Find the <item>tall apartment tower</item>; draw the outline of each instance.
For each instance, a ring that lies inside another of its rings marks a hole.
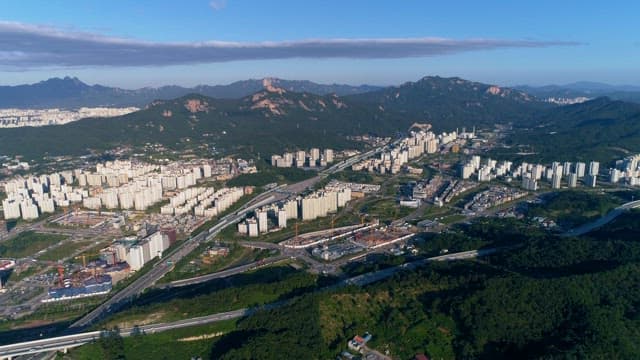
[[[588,175],[595,176],[597,176],[599,172],[599,162],[597,162],[593,161],[589,163],[589,168]]]

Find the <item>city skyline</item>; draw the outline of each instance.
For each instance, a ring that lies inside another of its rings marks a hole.
[[[568,83],[576,81],[596,81],[614,84],[639,84],[640,71],[633,59],[640,55],[640,42],[633,31],[633,17],[639,5],[622,3],[590,4],[539,2],[534,4],[464,3],[455,5],[433,4],[409,1],[401,4],[352,2],[299,3],[286,1],[275,5],[249,1],[214,1],[198,0],[184,4],[141,2],[135,3],[70,2],[63,7],[59,4],[35,1],[0,5],[0,70],[4,85],[31,83],[57,76],[76,76],[87,82],[127,88],[169,85],[223,84],[251,78],[275,77],[287,79],[306,79],[321,83],[392,85],[415,80],[427,75],[453,76],[502,85]],[[610,26],[593,26],[604,18]]]

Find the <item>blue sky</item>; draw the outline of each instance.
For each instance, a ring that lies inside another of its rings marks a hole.
[[[355,84],[364,83],[386,85],[415,80],[427,75],[456,76],[501,85],[565,83],[582,80],[640,85],[640,29],[638,22],[640,2],[630,1],[372,1],[310,1],[189,0],[185,1],[21,1],[0,2],[0,84],[30,83],[55,76],[72,75],[88,82],[130,88],[171,84],[187,85],[228,83],[237,80],[270,76],[283,78]],[[438,41],[447,41],[447,49],[443,51]]]

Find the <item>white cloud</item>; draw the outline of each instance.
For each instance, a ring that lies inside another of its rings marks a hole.
[[[228,62],[232,61],[299,58],[325,59],[330,58],[375,59],[439,56],[465,52],[509,48],[538,48],[556,46],[577,45],[571,42],[553,41],[483,39],[411,38],[330,39],[315,39],[291,41],[243,42],[224,42],[218,41],[196,42],[176,42],[168,43],[141,41],[133,39],[109,37],[94,33],[61,31],[60,29],[20,23],[0,21],[0,66],[4,68],[22,69],[52,66],[63,67],[86,66],[158,66],[184,64]]]
[[[218,11],[223,9],[226,7],[227,3],[227,1],[225,0],[212,0],[209,2],[209,6],[215,11]]]

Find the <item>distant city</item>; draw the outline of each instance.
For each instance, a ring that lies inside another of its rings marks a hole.
[[[30,126],[36,127],[40,126],[57,125],[61,125],[87,118],[103,118],[114,117],[128,114],[140,110],[136,107],[118,108],[111,108],[105,107],[89,108],[83,107],[76,110],[67,110],[54,108],[50,109],[0,109],[0,128],[12,128]]]

